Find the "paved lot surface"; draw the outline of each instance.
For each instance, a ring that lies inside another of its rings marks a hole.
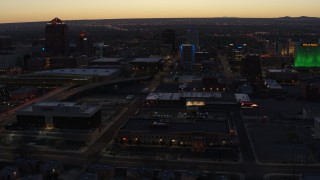
[[[251,124],[247,125],[247,129],[251,138],[257,157],[260,162],[277,163],[290,163],[292,162],[304,164],[311,163],[318,163],[318,153],[320,149],[320,141],[316,140],[312,137],[312,130],[309,128],[294,126],[288,126],[269,124]]]
[[[318,108],[320,108],[320,103],[318,102],[299,101],[294,98],[288,98],[285,100],[279,100],[275,98],[261,99],[256,98],[258,99],[253,99],[258,105],[260,107],[253,109],[242,109],[243,115],[246,116],[265,116],[265,115],[269,116],[272,121],[275,121],[285,119],[293,119],[302,115],[303,107]]]

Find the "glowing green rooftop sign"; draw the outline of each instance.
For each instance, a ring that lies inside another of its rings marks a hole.
[[[316,67],[320,67],[320,47],[318,46],[301,46],[303,47],[298,47],[296,50],[294,65],[296,67]]]

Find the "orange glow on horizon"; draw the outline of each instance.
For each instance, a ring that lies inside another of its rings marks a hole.
[[[146,0],[111,0],[107,1],[103,0],[94,0],[90,1],[84,0],[57,0],[53,1],[47,0],[30,0],[26,1],[16,0],[2,0],[0,8],[0,23],[17,22],[48,21],[55,17],[59,17],[63,20],[96,19],[110,19],[143,18],[167,18],[210,17],[255,17],[260,18],[264,17],[305,16],[320,17],[320,13],[318,9],[320,2],[319,0],[309,0],[305,1],[295,0],[270,0],[266,1],[240,0],[235,1],[231,0],[164,0],[160,1]]]

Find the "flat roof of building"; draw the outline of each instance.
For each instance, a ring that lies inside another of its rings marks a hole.
[[[97,106],[92,105],[88,106],[89,105],[80,105],[74,102],[39,102],[26,107],[27,108],[22,109],[17,112],[17,115],[29,115],[29,114],[33,115],[42,114],[40,115],[45,115],[49,112],[54,114],[58,114],[66,116],[74,116],[75,113],[79,115],[79,116],[84,115],[91,115],[101,109],[100,106],[96,105]]]
[[[319,180],[320,178],[320,174],[304,174],[301,176],[301,180]]]
[[[274,80],[270,79],[264,79],[264,84],[268,87],[266,88],[273,89],[282,89],[282,86],[278,84],[278,82]]]
[[[121,67],[121,65],[119,64],[111,64],[113,65],[107,64],[109,65],[90,65],[85,68],[90,69],[120,69]]]
[[[91,61],[89,62],[98,62],[102,63],[115,62],[119,62],[123,59],[121,58],[112,58],[100,57],[102,58],[98,58]]]
[[[222,98],[222,94],[218,92],[183,92],[182,94],[181,92],[181,97],[186,98]]]
[[[267,87],[270,89],[277,89],[282,90],[283,88],[279,85],[268,85]]]
[[[268,69],[267,71],[270,73],[289,73],[287,72],[292,73],[297,73],[297,71],[293,69]]]
[[[75,102],[39,102],[32,105],[35,106],[48,106],[46,107],[53,106],[51,107],[56,106],[61,106],[70,107],[75,106],[78,104]]]
[[[251,101],[249,96],[247,95],[249,94],[241,93],[236,93],[234,94],[236,101],[240,102],[247,101]]]
[[[194,47],[194,45],[190,44],[181,44],[180,48],[181,47]]]
[[[182,98],[222,98],[222,94],[217,92],[184,92],[182,93],[151,93],[147,96],[146,100],[173,100],[177,101],[181,99]]]
[[[119,71],[119,69],[93,69],[89,68],[91,69],[57,69],[53,70],[39,71],[34,73],[37,74],[61,74],[78,75],[88,75],[105,76],[109,76]]]
[[[178,82],[180,83],[187,82],[191,82],[197,79],[196,78],[196,77],[192,75],[185,75],[183,76],[179,76]]]
[[[180,90],[179,85],[181,84],[175,83],[160,83],[156,90],[156,92],[178,92]]]
[[[177,100],[175,101],[180,100],[181,95],[179,94],[181,93],[151,93],[147,96],[146,100]]]
[[[214,121],[196,120],[195,123],[159,123],[159,120],[151,119],[133,119],[133,118],[128,120],[126,124],[120,129],[120,131],[141,132],[148,132],[155,133],[153,132],[162,133],[183,133],[200,132],[218,134],[224,134],[229,135],[229,126],[228,121]],[[157,123],[166,125],[166,127],[158,127],[154,125],[154,122],[158,122]]]
[[[157,63],[161,61],[163,59],[160,57],[153,57],[151,58],[136,58],[130,62],[134,63]]]

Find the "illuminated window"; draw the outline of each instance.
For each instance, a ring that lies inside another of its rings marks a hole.
[[[192,106],[205,106],[205,102],[203,101],[188,101],[186,102],[186,106],[189,106],[187,107]]]

